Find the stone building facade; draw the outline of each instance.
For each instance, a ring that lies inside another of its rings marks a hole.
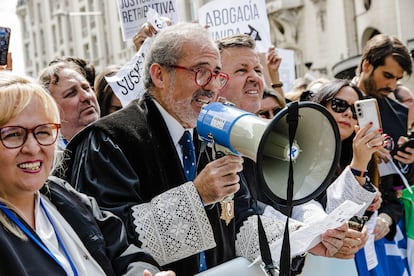
[[[295,50],[296,77],[312,76],[316,78],[321,77],[350,77],[354,74],[363,47],[368,39],[378,33],[387,33],[399,37],[414,53],[414,18],[411,13],[414,9],[414,0],[389,0],[385,1],[355,0],[267,0],[266,4],[271,33],[272,43],[278,47]],[[117,7],[117,0],[18,0],[17,13],[21,21],[26,73],[35,77],[49,61],[57,56],[74,55],[87,59],[95,65],[98,70],[109,64],[125,64],[134,54],[134,48],[131,41],[123,42]],[[182,20],[191,21],[197,20],[197,8],[210,1],[194,0],[176,0]],[[403,80],[410,88],[414,90],[414,81],[412,77]]]

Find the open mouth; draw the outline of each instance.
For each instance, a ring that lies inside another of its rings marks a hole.
[[[41,162],[39,161],[36,162],[24,163],[19,164],[18,167],[25,170],[31,171],[35,171],[39,170],[41,166]]]
[[[207,100],[199,98],[195,100],[197,101],[196,102],[203,105],[205,104],[209,104],[211,101],[212,100]]]
[[[255,95],[259,94],[258,91],[259,90],[249,90],[245,91],[245,94],[251,95]]]

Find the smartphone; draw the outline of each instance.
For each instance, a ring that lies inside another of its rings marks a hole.
[[[396,151],[401,151],[405,152],[405,148],[407,147],[414,148],[414,139],[412,138],[410,139],[405,143],[399,147],[398,147],[391,151],[391,155],[394,155],[398,152]]]
[[[10,39],[11,29],[7,27],[0,27],[0,65],[6,65],[7,63],[7,56],[9,48]]]
[[[368,220],[368,217],[366,216],[353,216],[348,222],[348,227],[352,229],[361,232],[365,224]]]
[[[358,126],[359,125],[361,129],[371,122],[373,123],[372,127],[369,129],[367,133],[369,133],[373,131],[378,131],[378,129],[382,128],[381,119],[378,104],[376,99],[372,98],[373,99],[369,99],[359,100],[354,103],[356,113],[358,122]]]

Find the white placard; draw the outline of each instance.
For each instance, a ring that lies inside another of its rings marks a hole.
[[[208,27],[214,41],[235,34],[249,34],[255,39],[258,52],[266,53],[271,44],[269,24],[266,9],[266,5],[265,0],[217,0],[208,3],[199,8],[198,13],[199,23]]]
[[[335,229],[348,221],[353,216],[365,207],[365,203],[360,205],[349,200],[346,200],[332,212],[323,219],[304,226],[295,231],[290,234],[290,248],[292,257],[300,255],[312,248],[321,241],[321,236],[327,229]],[[273,261],[279,262],[280,258],[283,240],[283,236],[275,241],[270,246]],[[259,255],[253,263],[256,263],[262,259]]]
[[[152,42],[153,36],[145,40],[140,49],[132,59],[128,62],[118,71],[116,75],[109,77],[104,77],[112,89],[114,93],[119,99],[123,107],[133,100],[139,98],[145,91],[143,83],[143,72],[144,58]],[[167,25],[166,21],[154,10],[150,9],[148,13],[148,20],[154,27],[158,31],[166,27]]]
[[[178,22],[179,16],[177,5],[175,0],[149,0],[145,1],[127,0],[118,0],[118,9],[122,32],[123,38],[124,41],[128,41],[136,34],[139,29],[139,27],[147,21],[147,14],[150,8],[151,9],[155,10],[160,16],[167,17],[174,23]]]
[[[284,84],[283,89],[285,93],[292,90],[296,77],[295,68],[295,61],[294,56],[295,54],[293,50],[278,48],[277,47],[277,51],[282,58],[282,61],[279,68],[279,75],[280,79],[283,83]]]

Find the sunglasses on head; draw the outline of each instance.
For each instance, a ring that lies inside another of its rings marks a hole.
[[[344,100],[336,98],[332,98],[334,99],[331,99],[331,107],[334,112],[339,113],[344,113],[349,107],[351,110],[352,114],[352,118],[356,120],[357,118],[357,116],[356,111],[354,106],[349,104]]]

